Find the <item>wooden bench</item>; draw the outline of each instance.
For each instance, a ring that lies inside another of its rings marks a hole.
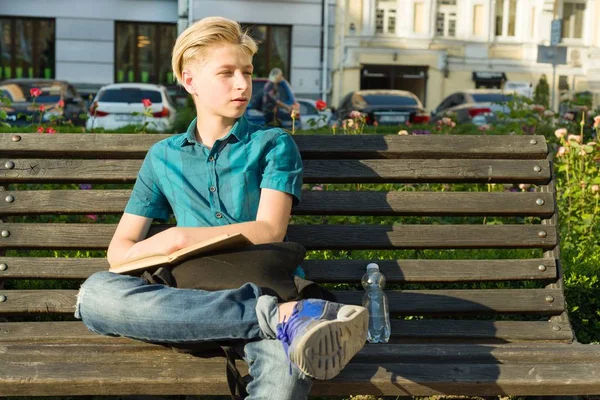
[[[307,135],[294,137],[303,155],[306,184],[387,183],[415,185],[389,191],[357,190],[306,190],[295,216],[323,216],[319,224],[293,223],[288,230],[289,238],[312,250],[334,250],[327,259],[309,259],[303,264],[308,278],[318,282],[358,284],[368,262],[378,261],[388,281],[391,314],[410,318],[393,318],[391,343],[383,345],[367,345],[334,380],[315,382],[312,395],[372,394],[377,395],[572,395],[600,393],[600,346],[577,344],[567,313],[560,262],[554,182],[546,140],[540,136],[380,136],[376,135],[350,136]],[[227,394],[224,358],[203,359],[123,338],[102,337],[88,332],[81,322],[72,319],[78,284],[92,273],[108,268],[104,258],[42,257],[28,250],[105,250],[116,226],[112,223],[54,223],[47,215],[121,214],[131,191],[117,184],[134,183],[142,159],[150,145],[167,135],[91,134],[1,134],[0,139],[0,252],[0,280],[5,283],[0,295],[0,396],[129,395]],[[341,252],[363,249],[396,251],[392,260],[346,259]],[[486,184],[537,184],[536,192],[486,191]],[[360,304],[363,292],[359,285],[335,292],[342,302]],[[463,191],[427,190],[426,183],[468,184]],[[79,190],[78,183],[113,184],[109,190]],[[495,257],[487,249],[515,249],[510,258]],[[70,289],[38,284],[43,280],[64,280]],[[45,183],[70,183],[72,190],[49,190]],[[451,249],[435,259],[427,259],[428,249]],[[340,222],[335,219],[345,215],[356,217]],[[31,287],[23,288],[23,280],[31,280]],[[503,224],[488,223],[501,216]],[[152,233],[166,227],[155,225]]]

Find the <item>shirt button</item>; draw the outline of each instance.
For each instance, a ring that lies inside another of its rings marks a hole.
[[[208,159],[208,161],[213,162],[214,161],[214,157],[212,156],[211,155]]]
[[[221,217],[222,219],[222,214],[219,212],[218,211],[215,215],[216,217],[220,219]]]
[[[216,187],[214,186],[210,186],[209,190],[211,191],[209,192],[214,192],[216,191]]]

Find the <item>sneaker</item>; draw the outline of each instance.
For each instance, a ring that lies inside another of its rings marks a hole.
[[[282,341],[289,360],[295,364],[303,373],[316,379],[324,380],[333,378],[345,367],[350,360],[364,345],[367,337],[368,323],[368,311],[363,307],[336,303],[323,300],[310,299],[297,302],[291,317],[277,326],[277,338]]]

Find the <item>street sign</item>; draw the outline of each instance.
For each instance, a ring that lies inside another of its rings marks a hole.
[[[537,63],[560,65],[566,64],[567,54],[567,48],[565,47],[544,46],[538,45]]]
[[[554,19],[556,20],[552,20],[551,25],[551,43],[550,41],[551,46],[555,46],[559,44],[560,43],[562,28],[562,19]]]

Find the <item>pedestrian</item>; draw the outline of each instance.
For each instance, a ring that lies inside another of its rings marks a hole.
[[[263,89],[262,107],[262,111],[264,114],[266,126],[282,126],[281,121],[278,115],[278,110],[282,109],[291,114],[293,107],[288,105],[280,100],[278,91],[280,82],[282,82],[284,78],[283,71],[279,68],[273,68],[269,74],[269,78]]]

